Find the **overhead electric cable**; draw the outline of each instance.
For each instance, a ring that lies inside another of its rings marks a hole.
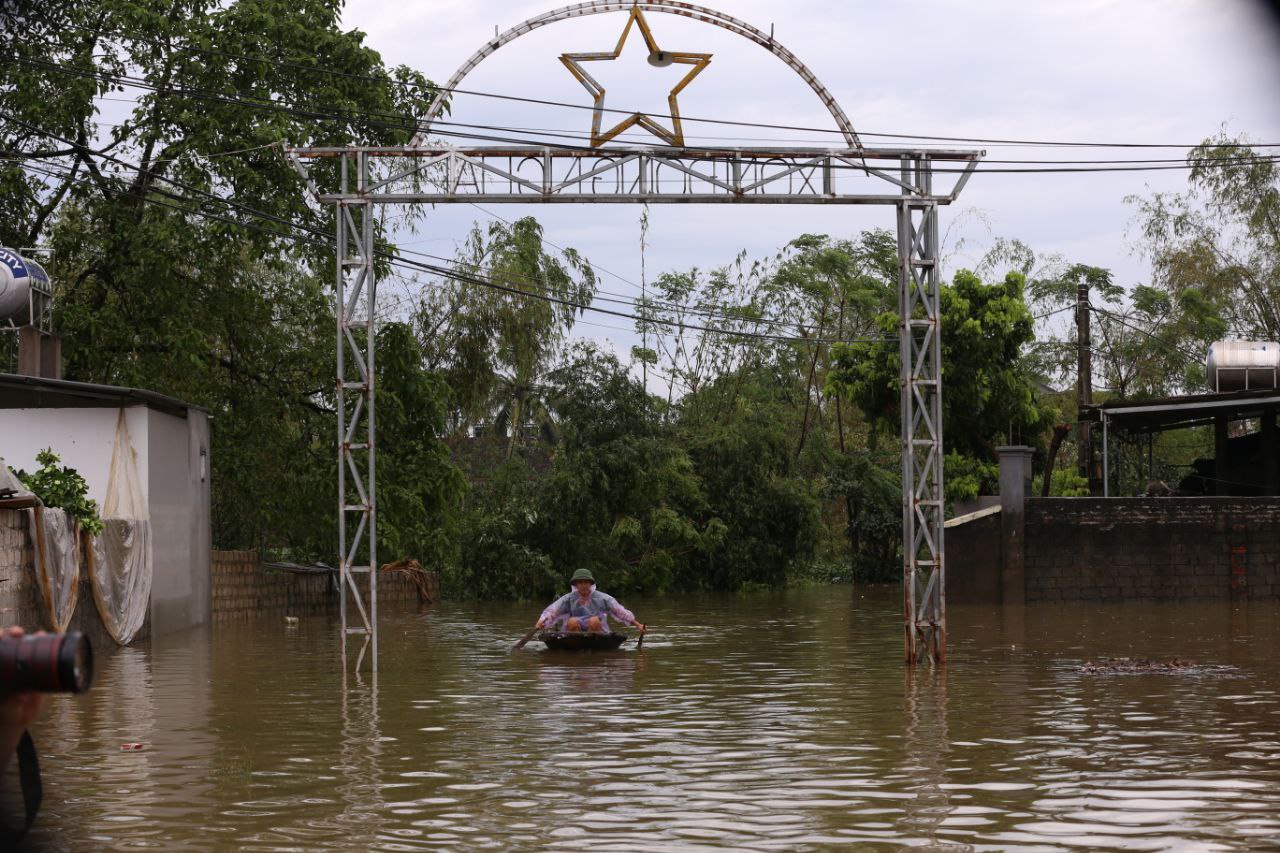
[[[73,68],[46,61],[15,57],[13,61],[107,82],[117,82],[152,91],[229,104],[239,104],[278,111],[319,120],[358,121],[369,125],[414,132],[420,127],[416,121],[405,121],[402,115],[367,111],[343,114],[214,92],[196,87],[164,89],[146,81],[126,75],[109,75]],[[908,139],[927,139],[937,141],[962,141],[979,143],[1082,147],[1162,148],[1192,149],[1202,144],[1140,143],[1098,143],[1006,140],[975,137],[967,138],[901,134],[876,134],[862,133],[863,137],[877,135]],[[452,132],[433,128],[432,133],[438,136],[587,151],[608,151],[587,145],[576,145],[475,133]],[[978,168],[983,173],[1047,173],[1093,171],[1152,171],[1194,168],[1184,162],[1180,165],[1132,167],[1004,169]],[[732,147],[720,149],[702,146],[700,150],[731,155],[737,150]],[[1267,148],[1280,147],[1280,143],[1251,143],[1247,148]],[[834,164],[833,168],[864,172],[862,167]],[[783,125],[754,124],[775,129],[806,129]],[[962,172],[966,170],[934,167],[935,172]],[[1255,159],[1271,161],[1280,155],[1262,155]],[[1204,160],[1199,165],[1225,165],[1215,160]],[[464,125],[452,122],[460,126],[487,127],[483,125]],[[591,109],[584,105],[566,105]]]
[[[826,339],[776,335],[666,320],[598,307],[546,294],[533,293],[507,285],[485,276],[404,258],[387,251],[377,251],[376,255],[391,265],[429,272],[455,281],[474,284],[518,296],[564,306],[678,329],[682,332],[705,332],[727,336],[788,343],[830,344],[886,342],[892,338],[856,338]],[[181,212],[250,229],[286,240],[332,246],[332,238],[323,232],[294,224],[274,215],[258,212],[254,214],[274,222],[306,231],[317,236],[305,241],[297,235],[273,230],[210,213],[199,209],[166,204],[155,199],[143,198],[144,203],[158,204]],[[49,170],[49,164],[41,162],[39,166],[24,165],[25,168],[62,178],[67,177]],[[211,199],[242,210],[251,210],[228,200],[212,195]],[[91,181],[72,179],[74,183],[91,188],[108,189]],[[111,188],[117,195],[135,197],[134,193],[126,189]],[[173,194],[160,193],[164,197],[182,198]]]
[[[441,92],[583,110],[596,111],[595,105],[566,102],[461,88],[449,88],[433,84],[423,87],[386,76],[353,74],[319,66],[271,57],[248,55],[186,45],[176,47],[182,51],[262,63],[349,79],[369,81],[420,91],[432,97]],[[945,135],[859,131],[859,136],[900,139],[1048,147],[1127,148],[1160,148],[1191,149],[1203,144],[1111,142],[1095,142],[1052,140],[1033,140]],[[680,115],[681,121],[809,132],[838,135],[844,133],[840,129],[688,116]],[[70,27],[99,36],[111,35],[143,41],[173,49],[174,44],[121,30],[103,31],[61,22],[60,27]],[[625,115],[635,114],[636,110],[601,107],[602,112]],[[1251,147],[1280,147],[1280,142],[1270,143],[1256,143]],[[646,113],[654,118],[676,118],[670,114]]]
[[[1181,354],[1188,360],[1197,361],[1203,357],[1199,354],[1192,352],[1153,333],[1131,323],[1124,317],[1108,310],[1090,304],[1090,311],[1103,315],[1128,328],[1162,344],[1166,347]]]
[[[111,155],[90,151],[107,161],[145,175],[156,180],[160,180],[213,201],[247,212],[251,215],[293,228],[303,227],[275,215],[256,210],[244,204],[213,194],[172,178],[147,170],[140,166]],[[800,324],[768,318],[752,318],[729,312],[719,312],[679,303],[669,303],[657,302],[658,305],[712,319],[786,328],[800,328]],[[0,115],[34,132],[68,145],[69,140],[41,129],[37,126],[1,110]],[[437,259],[450,264],[455,260],[424,252],[409,251],[401,253]],[[602,301],[626,304],[635,308],[637,304],[634,299],[614,299],[598,296]],[[636,316],[642,322],[661,322],[646,314]],[[823,342],[816,338],[801,336],[796,339],[811,342]],[[313,233],[328,239],[328,235],[315,229],[306,229]]]
[[[1066,173],[1141,172],[1232,166],[1280,162],[1280,154],[1238,157],[1227,160],[1205,159],[1169,165],[1095,166],[1065,167],[989,168],[980,165],[954,168],[933,165],[930,170],[935,174],[1043,174]],[[231,105],[236,105],[280,112],[314,120],[331,120],[406,131],[414,130],[417,125],[407,122],[391,122],[379,120],[362,113],[339,114],[273,102],[234,97],[195,88],[162,90],[173,95]],[[442,136],[579,152],[607,157],[611,149],[594,148],[588,145],[571,145],[513,137],[499,137],[485,134],[437,131]],[[708,158],[739,164],[756,162],[733,157],[741,151],[732,148],[720,149],[701,148]],[[823,167],[838,172],[866,173],[866,169],[860,166],[834,163]],[[664,180],[654,179],[651,184],[682,184],[682,177]],[[19,58],[15,61],[56,68],[52,63]],[[72,69],[61,69],[70,74],[97,78],[99,75]],[[129,83],[161,93],[160,88],[139,82]]]
[[[115,157],[105,156],[106,160],[181,188],[205,198],[247,213],[251,216],[306,231],[331,243],[328,233],[294,223],[286,219],[207,192],[159,174],[153,173]],[[672,310],[682,311],[711,320],[728,321],[790,329],[800,327],[797,323],[763,317],[757,318],[746,317],[726,311],[719,312],[684,303],[658,303]],[[626,313],[618,315],[630,317],[640,322],[663,324],[696,330],[717,331],[728,334],[728,330],[696,326],[676,321],[659,319],[647,314]],[[430,258],[453,264],[456,260],[429,253],[399,250],[399,253],[386,253],[391,257],[401,257],[406,254]],[[593,299],[618,304],[628,305],[637,310],[643,310],[634,299],[593,295]],[[819,343],[832,343],[827,340],[799,335],[789,339],[796,342]],[[510,280],[529,284],[540,283],[513,276]],[[186,201],[184,197],[171,193],[161,193],[172,199]],[[0,114],[20,123],[22,121],[1,111]],[[531,298],[538,298],[537,294],[520,291]],[[597,308],[586,308],[585,310],[605,311]],[[153,185],[148,191],[156,191]],[[834,342],[846,342],[845,338]],[[125,189],[121,194],[129,194]]]
[[[1161,165],[999,168],[985,168],[980,165],[956,168],[933,165],[930,170],[935,174],[1043,174],[1066,173],[1141,172],[1192,169],[1206,167],[1220,167],[1279,162],[1278,154],[1234,158],[1229,160],[1205,159],[1173,165]],[[257,101],[237,96],[228,96],[194,88],[163,90],[175,95],[224,104],[245,106],[285,113],[315,120],[331,120],[408,131],[416,130],[416,125],[409,122],[388,122],[372,118],[362,113],[337,114],[306,108],[300,108],[270,101]],[[441,136],[580,152],[606,156],[610,149],[509,137],[501,137],[484,134],[436,131]],[[70,74],[100,79],[101,75],[74,69],[66,69],[44,61],[16,58],[15,61],[58,69]],[[710,160],[718,158],[731,163],[753,162],[734,158],[737,149],[718,150],[703,148]],[[829,164],[832,171],[867,172],[864,167],[845,164]],[[130,82],[130,84],[158,92],[162,90],[145,82]],[[672,178],[669,183],[680,184],[683,178]],[[662,184],[662,180],[653,180],[653,184]]]

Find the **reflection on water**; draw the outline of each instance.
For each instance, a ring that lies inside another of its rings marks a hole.
[[[324,618],[230,625],[100,657],[98,680],[87,697],[56,697],[36,729],[47,786],[35,849],[305,849],[538,848],[581,844],[613,849],[916,847],[933,850],[1032,849],[1234,849],[1280,847],[1280,670],[1272,651],[1280,640],[1280,604],[1229,604],[950,609],[951,660],[946,672],[903,668],[897,590],[838,588],[788,593],[636,602],[653,629],[642,650],[596,653],[508,652],[537,609],[453,604],[426,613],[383,616],[380,674],[343,675],[336,623]],[[1086,676],[1076,670],[1082,660],[1113,656],[1180,658],[1239,667],[1235,676]],[[145,742],[145,752],[120,752],[129,741]]]

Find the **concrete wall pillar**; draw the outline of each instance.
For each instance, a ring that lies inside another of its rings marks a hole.
[[[1211,494],[1219,496],[1224,496],[1232,494],[1229,482],[1232,478],[1229,455],[1228,432],[1228,422],[1225,415],[1217,415],[1214,420],[1215,452],[1215,479]]]
[[[62,379],[61,341],[58,335],[42,331],[35,326],[21,326],[18,331],[19,340],[17,372],[22,375],[55,379]]]
[[[1261,420],[1265,490],[1264,494],[1272,496],[1280,495],[1280,437],[1277,430],[1277,413],[1275,409],[1269,409],[1263,413]]]
[[[1020,605],[1025,603],[1025,501],[1031,490],[1033,448],[1019,445],[998,447],[1002,542],[1002,566],[1001,579],[1002,603],[1006,605]]]

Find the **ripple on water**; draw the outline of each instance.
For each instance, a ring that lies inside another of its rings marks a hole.
[[[286,849],[500,849],[570,845],[648,850],[857,848],[1207,850],[1264,846],[1280,833],[1280,740],[1276,723],[1280,667],[1267,651],[1280,643],[1280,605],[1251,614],[1247,644],[1238,642],[1219,607],[1125,611],[1059,606],[1011,627],[998,611],[956,611],[948,628],[957,641],[947,672],[905,672],[900,665],[900,603],[895,590],[837,589],[643,603],[654,632],[642,650],[590,656],[507,652],[528,625],[527,607],[448,605],[423,618],[387,615],[376,690],[366,673],[340,693],[332,626],[317,618],[286,637],[276,625],[228,625],[174,647],[102,656],[95,690],[76,702],[55,697],[37,732],[46,776],[46,810],[72,849],[107,847]],[[1222,696],[1222,679],[1082,679],[1073,662],[1125,653],[1130,642],[1211,663],[1218,652],[1250,677]],[[143,755],[120,755],[120,741],[147,741]],[[287,649],[292,667],[279,667],[279,648]]]

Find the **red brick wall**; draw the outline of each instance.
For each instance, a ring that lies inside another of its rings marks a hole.
[[[215,621],[238,618],[247,618],[260,613],[279,613],[283,615],[312,615],[337,610],[339,599],[328,574],[303,574],[263,568],[256,551],[214,551],[211,563],[212,579],[212,608]],[[378,601],[380,609],[416,608],[420,602],[417,588],[407,576],[396,573],[382,573],[378,580]]]
[[[1280,596],[1280,498],[1053,498],[1029,500],[1026,506],[1026,572],[1028,600],[1070,600],[1274,598]]]
[[[27,510],[2,509],[0,513],[0,628],[18,624],[27,631],[51,630],[35,569],[33,543],[29,530],[29,514]],[[99,616],[86,566],[82,556],[77,602],[66,630],[84,632],[96,650],[116,646]],[[132,642],[144,640],[150,636],[150,614]]]
[[[1280,597],[1280,498],[1207,497],[1171,498],[1039,498],[1028,500],[1025,507],[1025,588],[1027,601],[1109,601],[1155,599],[1239,599]],[[1000,603],[1001,533],[997,515],[946,528],[947,600],[956,603]]]

